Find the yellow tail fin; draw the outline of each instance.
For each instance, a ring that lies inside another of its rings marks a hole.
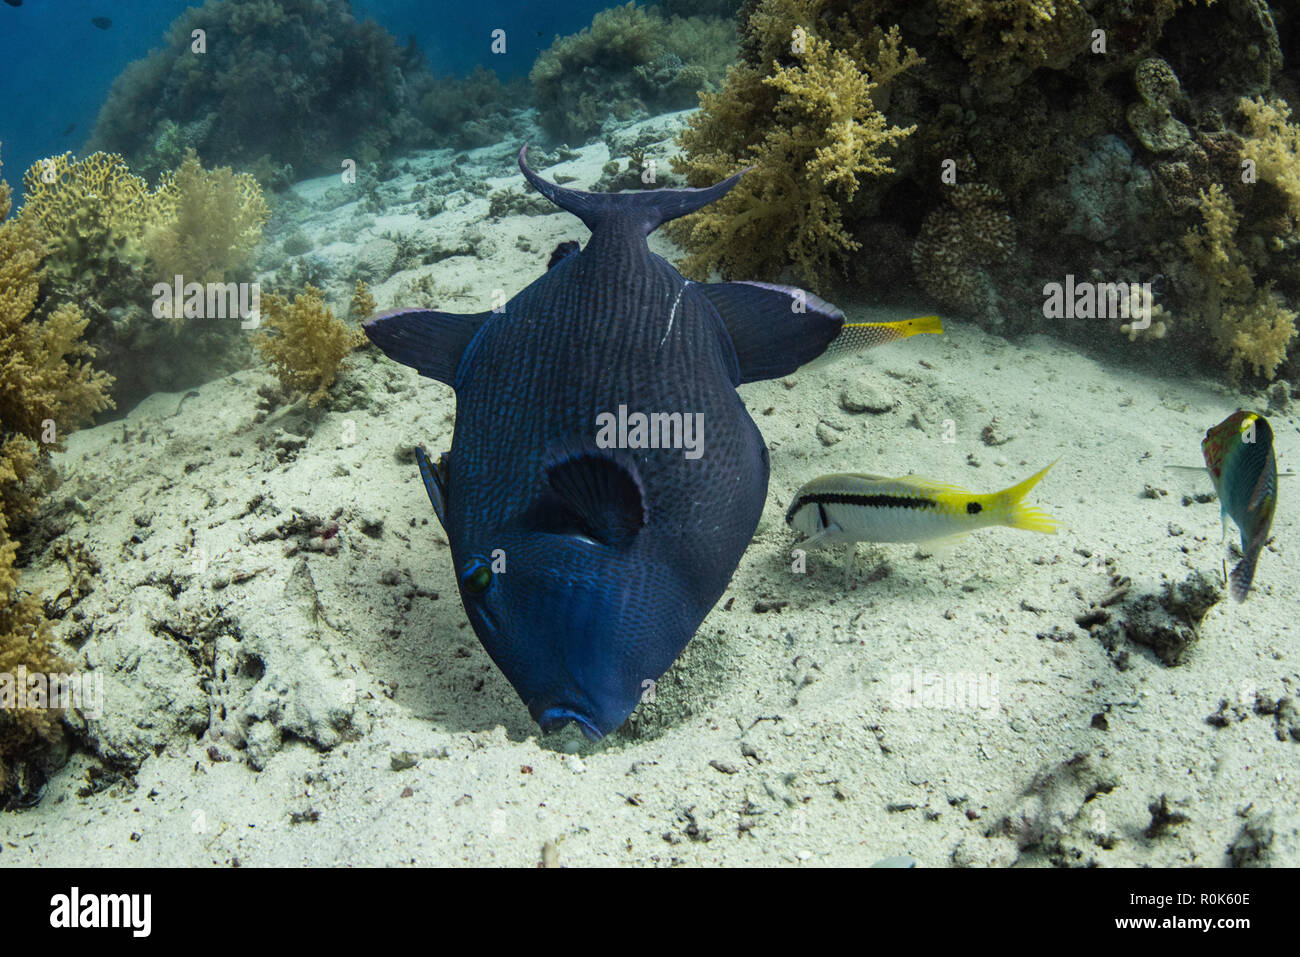
[[[810,365],[820,365],[848,354],[860,352],[888,343],[920,334],[942,334],[943,326],[940,317],[936,315],[898,321],[845,323],[840,333],[821,356]]]
[[[1060,526],[1051,516],[1039,509],[1025,504],[1023,500],[1027,494],[1047,473],[1057,463],[1054,461],[1042,470],[1019,483],[997,494],[1000,506],[1007,517],[1005,524],[1010,527],[1040,532],[1054,535]]]

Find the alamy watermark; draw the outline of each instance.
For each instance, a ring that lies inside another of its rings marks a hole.
[[[25,665],[19,665],[14,672],[0,672],[0,710],[63,710],[76,708],[88,718],[97,719],[102,716],[104,695],[102,673],[97,671],[70,674],[29,671]]]
[[[919,665],[910,672],[901,672],[891,675],[891,706],[901,710],[917,709],[989,712],[998,708],[999,679],[997,674],[966,672],[943,673],[923,672]]]
[[[184,282],[183,276],[177,274],[172,283],[158,282],[151,288],[154,297],[153,316],[160,319],[215,319],[240,318],[242,329],[256,329],[260,324],[260,283]]]
[[[1132,320],[1130,328],[1134,330],[1147,330],[1151,324],[1153,302],[1152,283],[1099,283],[1088,281],[1076,282],[1073,274],[1067,274],[1064,283],[1050,282],[1043,286],[1044,303],[1042,308],[1043,316],[1050,319],[1066,319],[1087,318]]]
[[[626,405],[619,404],[617,413],[605,412],[597,414],[595,422],[597,428],[596,443],[599,448],[642,449],[684,449],[685,459],[699,459],[703,453],[704,429],[704,413],[628,412]]]

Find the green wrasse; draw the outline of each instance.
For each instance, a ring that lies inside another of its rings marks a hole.
[[[888,478],[869,474],[838,473],[822,476],[799,488],[787,512],[786,523],[809,536],[804,545],[812,547],[843,542],[920,542],[955,538],[982,527],[1004,526],[1054,534],[1059,526],[1050,515],[1023,502],[1025,495],[1050,471],[1051,465],[1006,490],[987,494],[974,493],[956,486],[917,477]],[[851,546],[848,560],[851,567],[855,551]]]
[[[1222,422],[1208,430],[1202,444],[1203,455],[1220,501],[1224,535],[1227,529],[1227,520],[1230,516],[1241,533],[1243,558],[1230,574],[1230,591],[1235,601],[1242,602],[1250,591],[1259,554],[1268,539],[1276,505],[1278,476],[1271,428],[1264,416],[1239,409]]]

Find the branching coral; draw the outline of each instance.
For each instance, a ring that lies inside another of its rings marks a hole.
[[[1288,213],[1294,219],[1300,222],[1300,126],[1291,121],[1291,111],[1286,101],[1280,99],[1269,101],[1257,97],[1252,99],[1241,99],[1238,105],[1246,120],[1247,135],[1244,141],[1241,154],[1243,158],[1254,162],[1259,179],[1271,184],[1280,190],[1286,198]]]
[[[1268,285],[1258,289],[1250,264],[1239,246],[1237,234],[1242,219],[1224,188],[1216,184],[1200,195],[1200,211],[1205,225],[1188,231],[1183,238],[1183,244],[1204,283],[1204,292],[1193,313],[1209,330],[1216,352],[1228,362],[1228,375],[1237,379],[1248,364],[1256,374],[1271,380],[1277,368],[1286,358],[1288,346],[1297,334],[1297,313],[1287,307]]]
[[[286,389],[310,393],[310,405],[315,406],[325,399],[341,362],[361,341],[359,334],[337,319],[325,304],[321,289],[308,285],[291,302],[280,294],[271,294],[262,299],[262,311],[266,332],[257,335],[255,345],[276,373]]]
[[[809,35],[789,67],[774,63],[770,76],[744,63],[731,69],[723,92],[701,96],[702,107],[680,138],[688,159],[674,159],[674,168],[693,186],[705,186],[750,163],[755,166],[723,200],[667,226],[667,235],[689,252],[680,266],[688,274],[703,279],[715,268],[726,278],[774,275],[790,264],[802,280],[813,283],[822,278],[833,261],[859,247],[843,224],[843,208],[855,198],[861,177],[893,172],[884,153],[915,130],[890,125],[872,99],[877,87],[867,66],[823,39]],[[895,32],[878,49],[878,59],[897,71],[918,62],[914,54],[899,53],[900,42]]]
[[[112,379],[85,364],[94,352],[79,339],[87,322],[74,305],[59,306],[44,322],[34,318],[42,276],[41,261],[45,251],[36,219],[8,219],[11,204],[9,187],[0,180],[0,674],[12,675],[21,667],[31,672],[65,672],[71,669],[53,652],[52,633],[35,596],[22,594],[15,565],[18,542],[11,537],[15,526],[33,513],[38,502],[32,480],[51,449],[61,448],[64,435],[89,420],[94,413],[113,404],[106,395]],[[0,797],[13,792],[12,767],[36,750],[60,739],[59,712],[48,709],[19,710],[0,708]]]
[[[957,41],[964,55],[976,72],[1013,67],[1032,69],[1044,65],[1063,66],[1086,49],[1086,39],[1093,22],[1080,0],[939,0],[940,16],[944,31]]]
[[[66,285],[81,283],[102,292],[111,282],[123,280],[142,265],[146,254],[139,243],[146,225],[160,212],[158,199],[144,180],[133,174],[121,156],[97,152],[77,161],[69,152],[33,163],[24,176],[25,202],[20,214],[23,220],[39,228],[49,251],[51,280]]]
[[[192,149],[178,169],[164,177],[157,191],[159,211],[144,235],[144,247],[155,266],[160,280],[169,281],[176,275],[182,275],[186,282],[215,282],[225,280],[229,273],[244,266],[261,237],[269,213],[260,187],[249,173],[236,174],[227,166],[205,172]]]
[[[357,319],[364,319],[376,312],[377,304],[367,284],[361,279],[355,281],[354,294],[349,307],[349,315]]]

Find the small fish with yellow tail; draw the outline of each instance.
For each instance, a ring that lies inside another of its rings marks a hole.
[[[858,542],[921,542],[955,539],[982,527],[1004,526],[1054,534],[1059,526],[1050,515],[1024,502],[1025,495],[1052,469],[1051,465],[1012,487],[989,494],[974,493],[954,485],[911,476],[888,478],[872,474],[841,473],[819,476],[798,490],[786,514],[787,523],[808,536],[806,548],[845,542],[850,544],[845,570],[851,572]]]
[[[1262,415],[1239,409],[1222,422],[1208,430],[1202,444],[1203,455],[1220,501],[1224,535],[1227,530],[1227,518],[1232,518],[1241,533],[1243,557],[1230,574],[1230,593],[1237,602],[1244,601],[1251,587],[1259,555],[1268,540],[1276,505],[1278,476],[1271,426]]]

